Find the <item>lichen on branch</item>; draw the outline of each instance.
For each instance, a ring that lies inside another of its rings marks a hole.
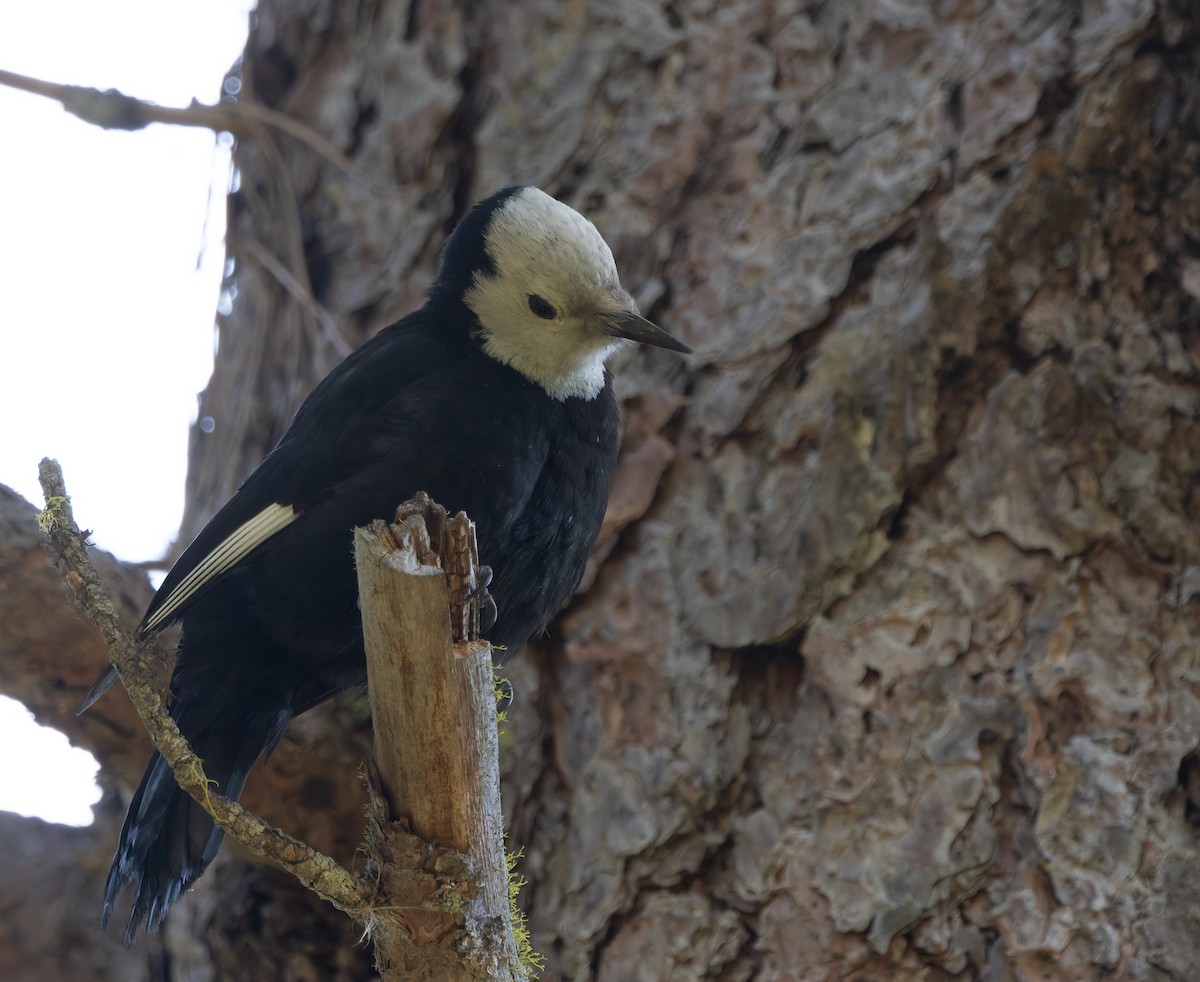
[[[39,465],[39,477],[47,507],[38,515],[38,525],[47,535],[75,605],[100,632],[109,652],[111,663],[158,750],[171,767],[178,785],[202,807],[222,830],[256,855],[278,864],[327,901],[356,919],[365,922],[370,915],[370,899],[354,876],[330,858],[258,818],[236,802],[212,790],[201,760],[191,749],[165,707],[158,691],[158,666],[165,659],[158,645],[150,639],[139,638],[124,627],[87,552],[87,533],[82,533],[75,522],[61,469],[56,461],[45,457]]]

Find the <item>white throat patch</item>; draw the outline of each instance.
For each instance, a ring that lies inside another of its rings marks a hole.
[[[515,193],[491,218],[485,232],[485,248],[495,267],[494,274],[478,273],[463,299],[480,321],[486,354],[510,366],[539,385],[553,398],[594,398],[604,387],[606,358],[624,343],[601,330],[601,316],[633,309],[633,301],[621,287],[611,251],[592,223],[573,209],[531,186]],[[531,298],[538,298],[554,308],[551,318],[540,317],[531,310]]]

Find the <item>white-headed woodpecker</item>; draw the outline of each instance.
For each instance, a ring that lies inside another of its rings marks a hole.
[[[450,236],[425,306],[375,336],[332,371],[309,395],[280,442],[182,554],[150,604],[140,630],[148,635],[178,621],[183,628],[170,686],[172,715],[224,795],[237,797],[254,762],[277,743],[290,719],[340,691],[365,684],[365,661],[352,552],[352,530],[374,519],[392,519],[396,506],[422,489],[453,513],[463,509],[477,524],[480,560],[494,571],[490,590],[499,612],[488,639],[512,651],[545,627],[579,582],[602,519],[618,451],[618,413],[605,360],[627,339],[682,352],[690,349],[644,318],[620,282],[611,251],[593,225],[577,212],[534,187],[510,187],[474,206]],[[128,885],[135,889],[125,940],[157,926],[172,902],[200,876],[218,850],[223,833],[177,785],[165,761],[155,753],[130,804],[104,894],[103,923]],[[112,681],[111,671],[97,680],[80,709],[85,711]]]

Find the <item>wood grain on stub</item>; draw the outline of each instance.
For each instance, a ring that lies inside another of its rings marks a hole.
[[[493,965],[487,978],[508,979],[517,961],[510,923],[500,794],[495,692],[489,646],[470,638],[473,606],[478,563],[473,526],[463,513],[451,518],[423,493],[400,507],[392,525],[378,521],[354,533],[374,735],[373,786],[371,860],[378,870],[380,922],[374,929],[376,940],[406,951],[403,967],[379,965],[385,979],[409,978],[415,964],[427,964],[437,978],[478,978],[458,960],[463,950]],[[420,874],[410,867],[413,856],[420,857]],[[409,937],[428,942],[410,948]]]

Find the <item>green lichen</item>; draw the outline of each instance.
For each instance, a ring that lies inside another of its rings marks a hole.
[[[53,496],[46,499],[46,507],[37,515],[37,523],[40,530],[48,535],[56,529],[63,520],[65,510],[70,500],[68,496]]]
[[[508,879],[508,889],[511,921],[521,971],[529,979],[538,979],[545,965],[545,958],[533,948],[526,915],[518,902],[520,892],[527,882],[523,876],[516,872],[517,863],[523,857],[523,849],[513,852],[506,849],[505,854]]]
[[[207,777],[203,769],[203,761],[198,757],[194,757],[189,766],[190,776],[195,784],[203,786],[206,811],[212,816],[215,807],[212,800],[210,789],[219,785],[219,781]]]

